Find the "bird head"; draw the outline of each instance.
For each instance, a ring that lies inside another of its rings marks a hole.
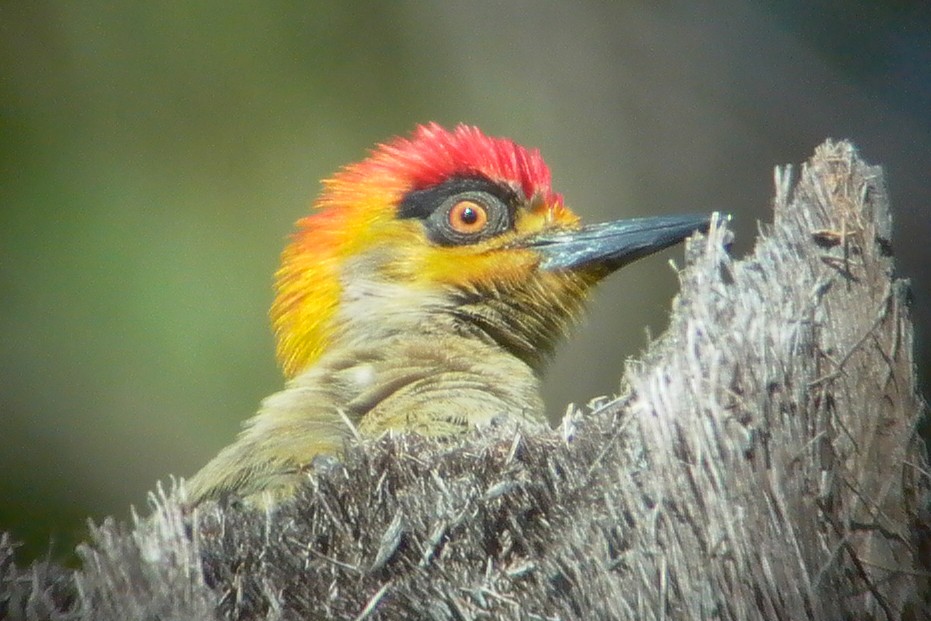
[[[297,222],[297,230],[283,253],[271,315],[278,342],[277,355],[288,378],[313,364],[326,350],[349,341],[403,335],[405,330],[425,329],[440,320],[446,329],[477,333],[494,340],[537,370],[580,309],[590,288],[603,277],[631,261],[671,245],[708,224],[707,216],[658,217],[614,222],[584,227],[551,186],[550,172],[538,151],[527,149],[507,139],[487,136],[475,127],[460,125],[451,131],[433,124],[418,127],[410,138],[399,138],[377,147],[366,160],[347,166],[326,182],[313,214]]]

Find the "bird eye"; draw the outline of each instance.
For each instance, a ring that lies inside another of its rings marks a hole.
[[[488,212],[485,206],[473,200],[462,200],[453,204],[448,213],[448,222],[450,227],[455,231],[461,234],[469,235],[478,233],[484,230],[488,222]]]
[[[510,230],[513,226],[517,199],[511,190],[483,178],[460,178],[456,177],[434,186],[410,192],[402,200],[398,208],[398,218],[403,219],[415,218],[421,220],[427,237],[433,243],[443,246],[469,245],[477,243]]]

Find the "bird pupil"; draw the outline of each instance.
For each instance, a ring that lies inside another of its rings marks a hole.
[[[474,224],[478,219],[478,215],[475,209],[471,207],[465,207],[461,213],[461,220],[466,224]]]

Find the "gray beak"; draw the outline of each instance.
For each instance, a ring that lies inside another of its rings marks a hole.
[[[529,238],[522,244],[539,252],[543,258],[540,268],[546,270],[588,270],[608,274],[636,260],[664,249],[678,243],[697,231],[707,232],[712,217],[708,215],[687,215],[683,216],[664,216],[623,220],[586,226],[575,230],[569,229],[542,233]]]

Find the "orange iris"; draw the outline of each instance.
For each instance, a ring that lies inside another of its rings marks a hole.
[[[462,200],[454,205],[450,210],[448,216],[449,224],[453,230],[463,234],[473,234],[481,232],[485,227],[488,221],[488,217],[487,208],[479,203],[471,200]]]

